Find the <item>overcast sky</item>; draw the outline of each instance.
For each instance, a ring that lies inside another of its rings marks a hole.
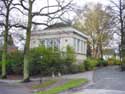
[[[83,7],[85,4],[90,3],[96,3],[94,4],[99,3],[100,3],[104,5],[109,5],[110,4],[110,0],[73,0],[73,4],[74,3],[78,6],[79,6]],[[40,1],[36,3],[35,6],[35,10],[33,11],[38,10],[40,10],[38,9],[42,7],[41,6],[46,6],[47,2],[48,1],[44,0],[41,1],[37,0]],[[49,0],[49,3],[52,5],[56,3],[55,0]],[[70,15],[72,14],[68,15],[67,16],[68,16],[72,17],[73,15],[74,14]],[[64,0],[68,2],[68,1],[72,1],[70,0]],[[67,18],[66,16],[67,15],[64,16]],[[20,42],[19,45],[20,47]],[[71,19],[69,17],[68,18]],[[36,18],[35,20],[37,20]],[[42,4],[43,5],[41,5],[41,4]],[[45,11],[46,13],[46,10]],[[17,15],[16,14],[16,16],[17,16]],[[40,21],[41,21],[41,20],[40,19]],[[18,42],[18,41],[17,40],[17,42]]]
[[[74,3],[75,1],[78,5],[83,6],[84,4],[92,2],[93,3],[101,3],[105,5],[109,4],[110,0],[74,0]]]

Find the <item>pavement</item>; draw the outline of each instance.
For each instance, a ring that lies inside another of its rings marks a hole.
[[[59,94],[125,94],[125,72],[121,72],[119,66],[109,66],[107,67],[101,68],[94,71],[91,71],[77,74],[67,75],[61,76],[61,78],[69,78],[67,79],[73,78],[71,79],[80,78],[85,78],[89,80],[90,82],[88,84],[84,85],[81,87],[77,89],[72,90],[63,92]],[[21,85],[15,84],[15,82],[17,83],[18,81],[3,80],[1,81],[0,79],[0,94],[32,94],[27,88]],[[40,79],[35,79],[38,80]]]
[[[0,94],[32,94],[32,91],[29,90],[25,84],[19,83],[21,80],[0,80]],[[80,73],[76,74],[66,75],[61,76],[60,78],[69,79],[81,78],[85,78],[88,79],[91,83],[93,79],[93,74],[94,72],[93,71],[89,71],[89,72]],[[30,80],[39,82],[40,78],[37,78],[33,79],[33,78]],[[42,80],[46,79],[50,79],[50,77],[45,78],[47,77],[41,79],[44,79]]]
[[[4,83],[0,82],[0,94],[32,94],[28,89],[23,86],[18,85],[16,84],[12,84]]]
[[[102,68],[95,71],[94,76],[94,83],[93,83],[89,85],[83,89],[74,93],[71,94],[125,94],[125,72],[121,72],[120,69],[120,67],[118,66],[107,66],[109,67]]]

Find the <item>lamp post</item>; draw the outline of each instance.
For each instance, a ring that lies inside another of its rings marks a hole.
[[[42,81],[42,68],[40,68],[40,84]],[[43,58],[43,56],[40,56],[41,61]]]

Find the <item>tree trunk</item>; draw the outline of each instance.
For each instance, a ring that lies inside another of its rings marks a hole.
[[[24,51],[24,71],[23,75],[24,75],[23,81],[26,82],[30,81],[30,77],[29,66],[29,57],[30,43],[31,30],[32,26],[32,4],[31,0],[29,0],[29,5],[28,18],[28,24],[26,34],[26,41]]]
[[[121,28],[120,26],[121,31],[120,29],[121,35],[121,53],[122,65],[121,63],[122,70],[125,70],[125,40],[124,36],[125,38],[124,34],[125,35],[124,31],[124,27],[123,23],[124,25],[123,18],[123,14],[122,5],[122,1],[120,0],[120,6],[119,4],[120,8],[120,22],[121,26],[120,24]]]
[[[8,32],[9,28],[8,30],[9,20],[9,9],[7,8],[6,16],[5,25],[5,31],[3,32],[4,34],[4,43],[3,47],[2,60],[2,79],[8,78],[7,77],[6,67],[7,61],[7,50],[8,36]]]
[[[4,32],[4,43],[3,47],[2,60],[2,79],[8,78],[7,77],[6,69],[7,59],[7,38],[8,34],[6,33],[8,33],[7,28]]]

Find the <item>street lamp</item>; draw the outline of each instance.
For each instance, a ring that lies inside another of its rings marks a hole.
[[[42,68],[40,68],[40,75],[41,73],[40,80],[40,84],[42,81]],[[43,58],[43,56],[40,56],[41,61]]]

